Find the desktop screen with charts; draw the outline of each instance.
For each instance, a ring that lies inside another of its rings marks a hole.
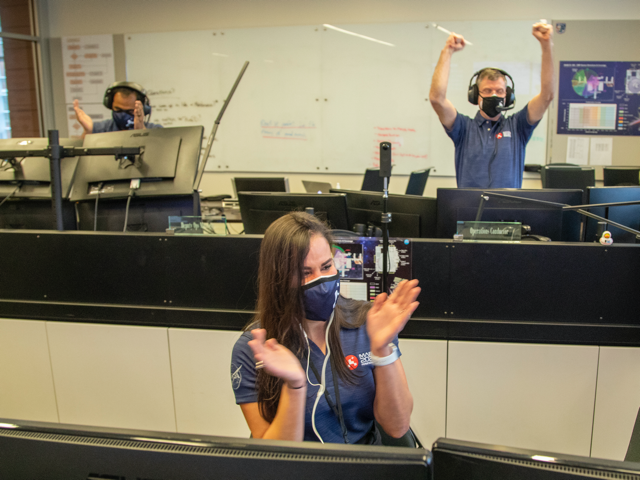
[[[340,291],[344,297],[360,300],[373,301],[378,294],[382,292],[382,238],[374,237],[343,237],[336,239],[332,247],[335,265],[340,275],[341,284]],[[388,268],[388,281],[391,291],[403,280],[410,280],[412,276],[411,260],[412,256],[412,245],[409,239],[389,238]]]
[[[577,135],[621,135],[636,136],[640,135],[640,62],[613,62],[609,61],[595,62],[563,62],[560,65],[557,133]]]

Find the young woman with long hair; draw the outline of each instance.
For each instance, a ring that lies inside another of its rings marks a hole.
[[[375,419],[388,435],[399,438],[408,431],[413,402],[399,356],[398,335],[418,305],[416,299],[420,291],[415,280],[399,283],[392,295],[380,294],[373,303],[350,300],[339,296],[339,275],[332,258],[330,232],[325,224],[312,215],[296,212],[277,219],[267,230],[261,245],[258,278],[257,315],[234,346],[231,365],[234,393],[254,438],[350,443],[379,443]]]

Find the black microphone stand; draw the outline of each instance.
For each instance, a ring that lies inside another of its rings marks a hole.
[[[482,194],[475,221],[481,221],[482,216],[486,202],[490,200],[490,197],[495,197],[504,198],[526,202],[546,205],[552,208],[557,208],[563,211],[575,211],[584,216],[589,217],[635,235],[636,241],[640,241],[640,231],[631,228],[585,210],[591,208],[609,207],[635,205],[640,204],[640,201],[616,202],[599,204],[581,205],[571,205],[534,199],[529,198],[503,194],[489,191],[484,191]]]
[[[222,117],[247,68],[250,62],[246,60],[231,90],[219,112],[218,116],[215,121],[211,132],[208,141],[203,157],[201,159],[200,163],[193,186],[194,192],[199,193],[199,188],[204,172],[216,133]],[[195,197],[199,199],[199,196]]]
[[[384,178],[383,191],[383,210],[381,216],[381,222],[383,229],[383,237],[382,256],[383,260],[382,271],[382,291],[388,294],[388,260],[389,236],[388,227],[392,220],[392,215],[388,210],[388,187],[391,174],[391,143],[387,142],[380,142],[380,171],[379,176]]]

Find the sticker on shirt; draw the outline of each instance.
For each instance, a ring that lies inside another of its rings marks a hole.
[[[353,355],[349,355],[345,357],[345,360],[346,364],[350,370],[353,370],[357,368],[359,364],[358,358]]]
[[[349,355],[345,357],[345,361],[350,370],[354,370],[360,365],[365,366],[371,364],[371,352],[366,352],[364,353],[360,353],[357,357],[354,355]]]
[[[499,139],[503,138],[504,137],[511,137],[511,132],[509,131],[503,131],[505,132],[501,132],[497,134],[496,133],[496,138]]]
[[[236,390],[240,387],[242,376],[240,372],[242,365],[238,367],[236,367],[232,362],[231,367],[231,378],[233,389]]]

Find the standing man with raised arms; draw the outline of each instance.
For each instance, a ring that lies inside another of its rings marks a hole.
[[[502,70],[491,68],[482,69],[472,76],[469,88],[469,102],[479,105],[479,110],[474,119],[459,113],[446,96],[452,54],[465,48],[466,42],[462,36],[452,33],[447,40],[435,69],[430,90],[430,101],[448,135],[454,142],[457,187],[500,188],[521,188],[525,158],[525,148],[535,128],[543,116],[553,98],[554,81],[552,47],[552,26],[543,22],[533,24],[533,35],[540,43],[542,51],[541,72],[541,91],[523,108],[512,116],[505,117],[502,112],[513,107],[515,100],[515,90],[512,78]],[[506,83],[509,78],[511,86]],[[473,84],[474,77],[478,78]]]

